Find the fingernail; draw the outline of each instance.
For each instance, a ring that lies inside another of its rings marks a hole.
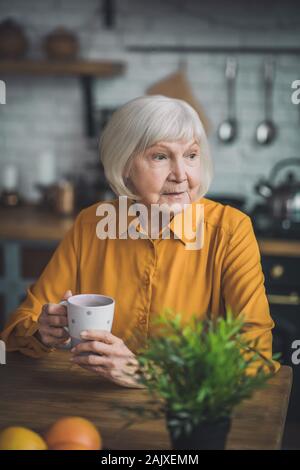
[[[82,331],[80,334],[81,337],[86,337],[87,335],[87,331]]]
[[[72,354],[74,351],[75,351],[75,347],[71,349]]]

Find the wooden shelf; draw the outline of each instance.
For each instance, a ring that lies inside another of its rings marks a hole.
[[[95,138],[97,132],[93,112],[94,105],[93,90],[93,80],[96,78],[106,78],[121,75],[125,68],[125,63],[120,62],[104,61],[73,60],[67,61],[35,60],[25,60],[0,60],[0,77],[4,74],[14,75],[55,76],[76,76],[80,78],[84,102],[84,117],[86,133],[87,137]]]
[[[0,60],[0,73],[8,74],[33,75],[71,75],[103,77],[113,76],[121,74],[125,68],[125,64],[120,62],[102,61],[91,61],[83,60],[61,61],[39,60]]]
[[[261,46],[225,46],[221,45],[215,46],[198,46],[194,45],[186,46],[160,45],[132,45],[126,47],[126,50],[132,53],[175,53],[218,54],[252,54],[275,55],[283,54],[294,55],[300,55],[300,47],[283,47],[273,46],[269,47]]]

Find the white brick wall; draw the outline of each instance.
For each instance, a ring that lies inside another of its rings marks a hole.
[[[101,2],[97,0],[43,0],[0,0],[0,19],[11,16],[23,24],[31,41],[30,56],[37,58],[42,56],[40,44],[42,37],[55,27],[63,24],[77,32],[81,45],[81,56],[91,59],[110,59],[126,61],[127,65],[126,73],[118,78],[97,80],[94,92],[96,102],[99,107],[115,107],[134,97],[144,94],[146,87],[177,69],[180,54],[152,54],[133,53],[126,51],[125,46],[147,44],[157,45],[260,46],[300,46],[300,6],[296,1],[250,2],[243,0],[212,0],[208,2],[169,0],[117,0],[117,13],[115,29],[109,30],[105,29],[100,13]],[[52,148],[57,154],[58,175],[70,170],[83,171],[85,161],[97,161],[97,155],[90,149],[84,134],[82,100],[79,82],[76,78],[60,77],[7,77],[7,104],[0,107],[0,167],[7,162],[17,162],[21,173],[23,194],[33,200],[37,194],[32,188],[35,179],[34,171],[39,153],[47,148]],[[216,171],[211,191],[247,195],[250,207],[256,199],[252,187],[260,176],[267,176],[272,166],[283,157],[300,156],[300,107],[291,103],[291,82],[300,78],[300,56],[284,55],[275,56],[277,66],[274,99],[274,118],[279,129],[279,135],[273,145],[264,148],[256,146],[253,140],[255,129],[263,114],[263,92],[261,80],[261,69],[264,55],[238,55],[239,69],[237,88],[237,110],[239,122],[239,136],[235,143],[228,146],[220,145],[213,131],[210,140]],[[226,99],[223,74],[226,56],[222,54],[200,54],[190,53],[185,55],[187,63],[187,74],[194,92],[206,111],[215,129],[225,115]]]

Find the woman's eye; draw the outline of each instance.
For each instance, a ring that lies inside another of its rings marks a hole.
[[[157,155],[153,155],[153,159],[155,160],[159,160],[160,161],[168,157],[165,156],[167,155],[161,154],[155,154]]]
[[[192,159],[190,160],[195,160],[197,156],[197,154],[195,153],[188,155],[188,158]]]

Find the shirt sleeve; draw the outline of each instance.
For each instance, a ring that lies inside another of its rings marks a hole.
[[[40,357],[49,353],[52,349],[42,344],[34,335],[38,328],[37,321],[42,309],[43,304],[48,303],[59,303],[66,291],[70,289],[73,294],[77,293],[80,240],[81,234],[81,212],[77,217],[73,225],[66,234],[57,247],[49,262],[36,282],[30,286],[27,290],[25,299],[16,310],[11,315],[0,336],[5,343],[7,351],[19,351],[31,357]]]
[[[239,317],[242,316],[245,323],[244,328],[243,339],[257,341],[256,347],[262,356],[261,360],[257,361],[249,368],[249,373],[252,374],[263,364],[265,370],[276,372],[280,368],[280,364],[276,361],[272,360],[272,329],[275,323],[271,317],[264,284],[264,276],[261,264],[261,258],[257,241],[254,232],[251,219],[246,215],[238,224],[231,235],[228,244],[222,271],[222,293],[226,308],[231,308],[232,312]]]

